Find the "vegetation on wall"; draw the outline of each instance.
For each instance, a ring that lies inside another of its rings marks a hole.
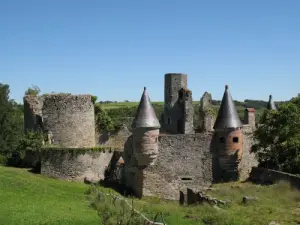
[[[25,91],[25,95],[37,96],[39,95],[41,91],[39,87],[36,85],[32,85],[32,87],[30,87]]]
[[[254,136],[257,142],[252,148],[252,151],[256,153],[262,166],[274,169],[278,169],[286,172],[295,173],[300,173],[300,100],[300,96],[293,98],[288,102],[282,103],[278,111],[270,110],[266,110],[263,114],[260,122],[261,124],[255,132]]]
[[[105,131],[110,132],[114,130],[115,129],[115,125],[113,121],[109,115],[107,114],[106,110],[103,109],[100,104],[95,104],[95,118],[96,126],[99,132],[100,131]]]

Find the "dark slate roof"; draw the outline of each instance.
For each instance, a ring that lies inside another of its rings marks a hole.
[[[234,103],[230,93],[228,89],[228,85],[226,85],[225,88],[225,90],[221,104],[216,121],[214,127],[214,129],[237,128],[242,127],[242,124],[239,117]]]
[[[272,95],[269,96],[269,101],[267,105],[267,109],[272,110],[277,110],[277,108],[273,100]]]
[[[131,126],[132,129],[141,128],[155,128],[159,129],[160,128],[160,124],[158,119],[153,108],[147,91],[145,86],[139,105],[134,119]]]

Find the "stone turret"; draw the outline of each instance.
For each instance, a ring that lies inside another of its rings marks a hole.
[[[132,155],[130,160],[129,165],[127,165],[127,178],[126,185],[132,189],[134,195],[141,198],[143,195],[144,177],[143,172],[146,167],[154,164],[158,154],[158,140],[160,125],[152,105],[147,91],[145,87],[141,98],[136,114],[131,126],[132,132],[132,144],[130,144],[132,149]],[[131,150],[129,149],[125,152],[127,153]]]
[[[272,95],[269,95],[269,100],[267,105],[267,109],[272,110],[277,110],[277,108],[273,100],[273,99]]]
[[[239,177],[238,166],[242,156],[243,144],[242,124],[238,114],[234,103],[229,90],[228,85],[225,85],[225,91],[223,97],[214,128],[216,137],[216,142],[218,158],[218,162],[220,170],[220,175],[219,179],[224,181],[233,180],[237,180]]]
[[[133,133],[133,154],[137,161],[138,166],[146,166],[151,165],[154,161],[158,153],[158,140],[160,125],[159,121],[151,104],[149,96],[146,89],[145,87],[141,98],[137,111],[136,115],[131,126]]]

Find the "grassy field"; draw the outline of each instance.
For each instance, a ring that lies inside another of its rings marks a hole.
[[[281,225],[295,225],[300,224],[300,191],[290,189],[289,185],[282,183],[270,186],[261,186],[250,183],[242,183],[237,182],[231,183],[214,185],[214,189],[207,193],[211,196],[216,197],[221,200],[231,200],[230,205],[216,208],[209,205],[193,206],[179,206],[178,202],[168,202],[153,198],[146,198],[142,200],[133,200],[135,208],[144,213],[148,218],[153,219],[157,213],[162,213],[165,221],[168,225],[267,225],[274,220]],[[241,202],[244,196],[256,197],[258,201],[254,201],[245,205]],[[105,208],[102,197],[102,201],[96,201],[97,208],[101,211]],[[123,209],[116,210],[111,208],[110,211],[115,210],[116,213]],[[136,225],[140,223],[134,223]]]
[[[85,197],[84,192],[88,187],[83,184],[73,183],[46,178],[40,175],[33,174],[24,169],[20,169],[5,167],[0,167],[0,224],[3,225],[65,225],[85,225],[99,224],[99,218],[94,210],[89,207],[89,203]]]
[[[160,200],[156,198],[146,198],[142,200],[134,200],[135,207],[151,218],[159,212],[163,213],[165,221],[169,225],[268,225],[271,221],[275,221],[283,225],[295,225],[300,224],[300,194],[299,190],[292,190],[288,185],[283,183],[270,186],[261,186],[248,183],[229,183],[214,185],[214,189],[207,194],[223,200],[229,200],[232,202],[229,206],[225,206],[221,208],[214,208],[208,205],[200,206],[181,207],[177,202],[168,202]],[[96,225],[100,224],[100,219],[95,210],[89,207],[91,202],[97,199],[93,192],[86,195],[91,188],[89,186],[82,184],[56,180],[44,177],[40,175],[30,173],[27,169],[21,169],[5,167],[0,167],[0,225],[15,225],[19,224],[26,225],[52,225],[83,224]],[[243,205],[242,200],[243,196],[256,196],[258,200],[248,205]],[[107,210],[111,210],[112,216],[114,212],[111,205],[110,207],[101,207],[100,216]],[[99,191],[106,192],[110,191],[101,187],[96,187]]]

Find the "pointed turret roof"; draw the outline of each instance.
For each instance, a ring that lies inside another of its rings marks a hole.
[[[132,129],[141,128],[155,128],[159,129],[160,128],[160,124],[158,119],[152,106],[146,87],[144,87],[144,91],[141,98],[136,114],[131,126]]]
[[[272,95],[269,95],[269,101],[267,105],[267,109],[272,110],[277,110],[277,108],[273,100],[273,99]]]
[[[225,86],[225,91],[223,97],[216,121],[213,129],[235,128],[243,127],[241,122],[234,103],[230,93],[228,89],[229,89],[228,85]]]

